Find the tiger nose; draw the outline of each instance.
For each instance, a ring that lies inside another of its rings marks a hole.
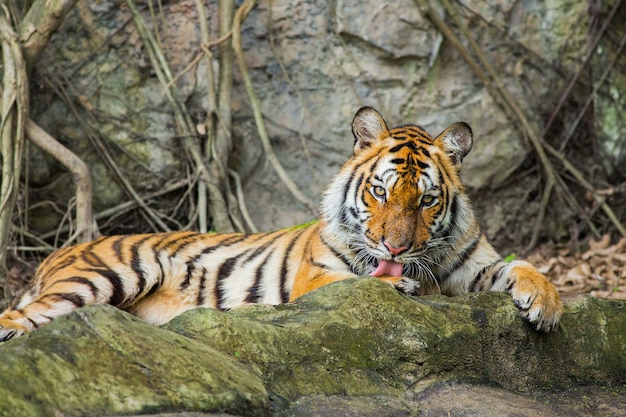
[[[401,254],[409,249],[407,246],[396,247],[387,241],[383,241],[383,243],[387,248],[389,251],[391,255],[396,256]]]

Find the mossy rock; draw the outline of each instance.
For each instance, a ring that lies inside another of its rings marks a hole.
[[[499,386],[502,391],[531,393],[549,389],[574,387],[584,384],[610,384],[621,388],[626,380],[626,310],[623,302],[583,298],[567,303],[560,329],[548,334],[536,332],[520,318],[509,296],[497,293],[479,293],[458,297],[431,296],[418,298],[405,297],[386,284],[372,278],[360,278],[329,285],[304,296],[293,304],[274,306],[250,306],[226,312],[207,309],[190,310],[159,329],[110,306],[89,306],[59,319],[28,336],[0,345],[0,415],[123,415],[176,412],[225,412],[234,415],[296,415],[305,408],[312,412],[313,404],[344,404],[344,409],[352,409],[354,400],[374,415],[385,406],[394,415],[419,415],[419,397],[436,382],[455,381],[472,384]]]
[[[0,347],[0,415],[13,417],[58,415],[73,416],[97,416],[119,414],[145,414],[150,412],[219,410],[245,415],[267,415],[269,410],[268,397],[259,374],[222,353],[197,341],[145,323],[131,315],[107,305],[85,308],[61,318],[28,336],[7,342]]]

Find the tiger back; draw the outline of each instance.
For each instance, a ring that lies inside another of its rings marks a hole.
[[[390,130],[376,109],[365,107],[357,112],[351,125],[355,141],[353,155],[331,182],[323,196],[321,220],[307,226],[251,235],[178,232],[104,237],[95,241],[61,249],[49,256],[38,268],[33,285],[15,305],[0,316],[0,341],[31,332],[59,316],[88,304],[109,303],[132,313],[153,324],[162,324],[191,308],[206,307],[227,310],[243,304],[265,303],[276,304],[288,302],[322,286],[348,278],[366,275],[374,276],[411,295],[440,293],[452,296],[474,291],[492,290],[510,293],[522,316],[538,330],[549,331],[557,326],[563,308],[556,288],[530,264],[522,261],[504,262],[482,234],[459,176],[463,159],[471,149],[473,138],[471,130],[466,123],[454,123],[435,138],[416,125],[403,125]]]

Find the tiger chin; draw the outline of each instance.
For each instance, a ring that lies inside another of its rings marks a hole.
[[[203,307],[227,310],[243,304],[266,303],[273,304],[286,303],[322,286],[351,277],[371,275],[389,283],[402,292],[417,295],[440,293],[452,296],[470,292],[491,290],[509,293],[523,318],[538,330],[547,332],[556,328],[562,313],[562,304],[556,288],[530,264],[522,261],[504,262],[482,234],[459,176],[463,159],[471,149],[473,138],[470,127],[464,123],[452,124],[434,139],[418,126],[409,124],[389,129],[380,114],[370,106],[357,112],[351,125],[355,140],[353,155],[331,182],[324,195],[320,221],[303,227],[250,235],[177,232],[103,237],[97,240],[58,250],[43,261],[36,272],[33,285],[14,306],[0,315],[0,341],[31,332],[61,315],[88,304],[108,303],[130,312],[153,324],[162,324],[189,309]]]

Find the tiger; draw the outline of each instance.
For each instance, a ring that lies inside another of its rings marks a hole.
[[[411,123],[390,129],[379,112],[371,107],[362,107],[355,115],[351,126],[354,139],[353,154],[331,181],[322,198],[320,219],[308,225],[255,234],[217,234],[186,231],[102,237],[94,241],[59,249],[44,260],[35,273],[33,286],[10,308],[0,316],[0,342],[34,331],[55,318],[87,305],[106,302],[156,325],[164,324],[185,311],[200,307],[228,310],[247,304],[278,304],[291,302],[320,287],[349,278],[373,276],[414,297],[436,293],[451,296],[486,290],[509,293],[520,315],[538,331],[548,332],[557,328],[563,308],[557,288],[532,265],[522,260],[504,261],[482,233],[460,178],[462,162],[474,143],[470,125],[462,122],[452,124],[434,139],[423,129]]]

